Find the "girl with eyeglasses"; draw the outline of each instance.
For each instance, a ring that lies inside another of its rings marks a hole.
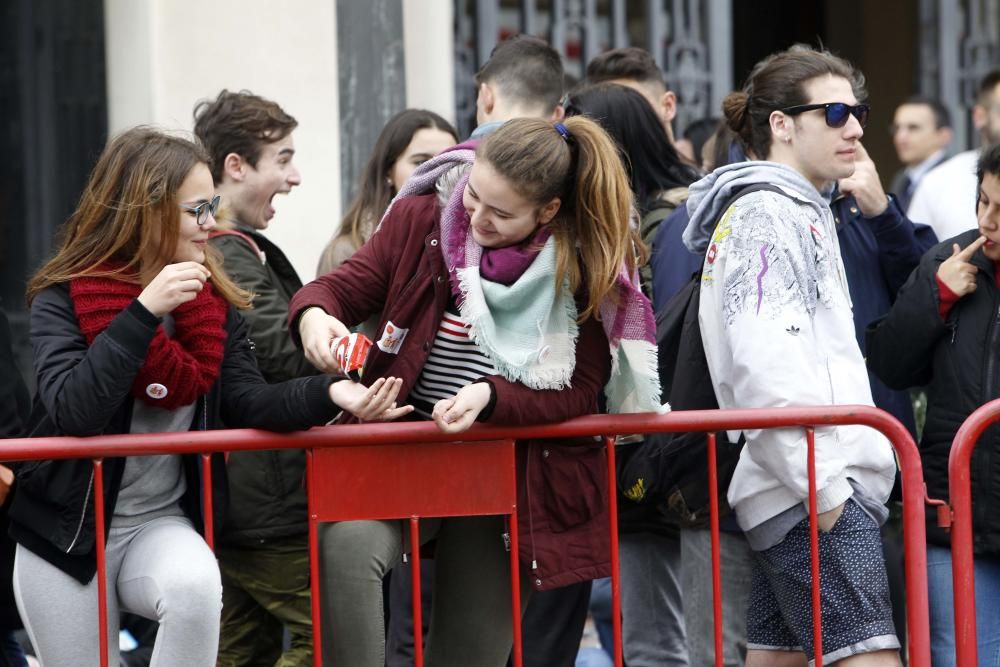
[[[399,399],[414,407],[414,418],[433,420],[443,432],[458,434],[478,422],[513,425],[553,422],[597,412],[603,402],[611,412],[659,410],[653,314],[637,283],[636,268],[644,253],[629,220],[633,194],[613,142],[595,122],[578,116],[556,125],[541,119],[512,119],[481,141],[458,145],[420,166],[396,198],[369,241],[345,265],[305,286],[291,301],[289,320],[309,359],[323,371],[335,368],[329,343],[375,313],[382,313],[363,377],[367,384],[393,374],[403,379]],[[518,442],[518,494],[522,602],[530,590],[545,590],[609,575],[605,453],[600,442],[582,440]],[[436,538],[433,610],[427,644],[428,665],[498,667],[507,663],[512,641],[509,560],[502,517],[459,517],[427,520],[421,540]],[[381,579],[409,548],[401,520],[326,523],[320,545],[329,556],[322,575],[323,636],[331,636],[324,658],[337,667],[381,667],[384,660]]]
[[[370,419],[391,419],[406,411],[392,408],[401,383],[389,377],[368,389],[320,375],[268,386],[260,375],[240,310],[250,306],[252,295],[238,288],[226,275],[208,240],[218,205],[205,151],[197,144],[147,128],[135,128],[113,139],[100,157],[74,213],[63,227],[58,252],[32,277],[27,294],[38,391],[28,428],[30,436],[171,432],[242,427],[292,431],[326,423],[342,408]],[[12,535],[18,542],[13,579],[18,607],[40,661],[48,667],[97,663],[99,653],[94,502],[103,502],[106,513],[107,592],[109,664],[118,664],[118,617],[127,611],[159,622],[151,665],[209,667],[216,663],[222,588],[215,559],[199,532],[203,527],[199,457],[187,455],[106,458],[104,498],[95,498],[90,460],[47,460],[18,465],[16,490],[10,513]],[[225,507],[225,468],[221,455],[212,458],[215,508]]]
[[[687,248],[704,256],[700,290],[699,324],[714,391],[721,408],[777,407],[791,405],[873,404],[869,379],[856,336],[848,285],[829,197],[836,182],[852,176],[867,114],[863,76],[850,63],[827,52],[798,46],[767,57],[756,65],[743,89],[724,98],[724,119],[753,160],[722,167],[692,185],[687,207],[692,216],[682,238]],[[815,451],[825,664],[899,665],[899,658],[879,528],[889,515],[885,505],[893,485],[896,466],[890,444],[881,434],[856,426],[816,429]],[[802,665],[815,657],[809,587],[811,582],[805,433],[794,428],[744,432],[746,443],[729,486],[728,498],[754,557],[753,581],[747,605],[747,667]]]

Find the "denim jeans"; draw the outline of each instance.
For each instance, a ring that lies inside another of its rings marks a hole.
[[[625,663],[631,667],[685,667],[689,664],[685,630],[685,616],[681,601],[680,575],[681,565],[680,543],[677,537],[648,533],[627,533],[620,536],[622,626]]]
[[[0,630],[0,666],[5,667],[27,667],[28,664],[24,652],[13,631],[9,630]]]
[[[682,583],[690,664],[696,666],[715,664],[713,595],[711,569],[711,538],[709,529],[685,529],[681,529]],[[742,667],[746,657],[746,622],[747,606],[752,582],[753,560],[752,553],[742,533],[720,532],[723,617],[723,650],[725,667]]]
[[[927,544],[928,586],[930,609],[931,653],[933,667],[950,667],[956,665],[951,551],[941,546]],[[1000,559],[989,557],[976,557],[974,563],[978,656],[979,665],[1000,665],[1000,605],[996,604],[1000,596]]]
[[[612,590],[612,583],[610,577],[593,580],[589,609],[601,647],[609,657],[612,656],[614,640],[613,636],[614,632],[612,620],[613,609]]]

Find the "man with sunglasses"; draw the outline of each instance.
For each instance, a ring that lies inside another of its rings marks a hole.
[[[223,606],[218,666],[305,667],[312,664],[312,641],[307,532],[307,505],[304,490],[304,455],[299,449],[261,452],[233,452],[227,458],[230,498],[217,549],[223,584]],[[210,167],[219,197],[202,205],[203,210],[216,207],[221,196],[220,224],[213,233],[212,244],[224,255],[226,271],[238,285],[254,293],[253,309],[244,312],[260,370],[267,381],[273,383],[317,373],[287,335],[287,314],[290,297],[303,285],[282,250],[262,234],[275,214],[274,199],[298,186],[302,179],[293,161],[295,150],[292,135],[298,122],[274,102],[244,91],[236,93],[223,90],[215,100],[201,102],[194,108],[195,132],[212,157]],[[283,630],[286,626],[292,638],[289,650],[282,652]]]
[[[792,405],[872,404],[872,390],[857,340],[850,293],[829,196],[835,184],[855,176],[867,111],[863,76],[847,62],[827,52],[797,46],[757,63],[743,91],[729,95],[722,103],[726,121],[755,160],[722,167],[692,186],[688,206],[691,218],[682,238],[689,249],[703,253],[704,261],[700,283],[699,327],[715,396],[721,408],[769,408]],[[855,667],[898,666],[899,658],[879,529],[889,514],[886,507],[896,468],[891,446],[884,437],[862,427],[817,428],[815,435],[816,502],[819,516],[824,663]],[[744,430],[745,443],[728,489],[728,499],[751,552],[754,571],[747,611],[747,667],[804,665],[819,652],[813,642],[808,508],[807,437],[800,429]],[[885,209],[893,203],[883,194],[869,192],[873,209]]]
[[[974,213],[977,193],[976,174],[977,163],[982,150],[990,146],[1000,143],[1000,68],[994,68],[981,79],[972,115],[973,124],[980,134],[981,148],[960,153],[929,172],[921,181],[914,194],[908,212],[911,219],[930,225],[940,239],[947,239],[976,227],[978,223]]]

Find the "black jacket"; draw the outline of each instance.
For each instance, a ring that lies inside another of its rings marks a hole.
[[[978,269],[976,290],[953,305],[945,322],[939,316],[939,293],[936,281],[938,266],[951,255],[953,242],[965,247],[979,236],[978,230],[971,230],[931,248],[901,290],[889,314],[872,325],[867,332],[868,365],[890,388],[900,388],[927,385],[928,409],[920,447],[925,481],[930,497],[948,499],[948,460],[953,439],[962,422],[977,408],[1000,395],[1000,291],[996,284],[993,263],[979,249],[971,260]],[[1000,428],[994,426],[986,431],[974,450],[972,461],[974,548],[980,554],[1000,555]],[[928,540],[934,543],[948,545],[949,535],[936,526],[936,512],[928,511]]]
[[[133,400],[129,391],[160,321],[135,300],[89,346],[80,330],[66,284],[46,289],[35,297],[31,310],[31,332],[38,389],[27,431],[34,437],[64,435],[83,436],[129,432]],[[78,459],[27,462],[17,468],[18,482],[11,510],[11,535],[21,544],[85,584],[96,571],[91,461]],[[244,319],[232,308],[226,322],[228,336],[220,376],[209,393],[199,399],[192,429],[209,429],[247,427],[274,430],[295,430],[326,423],[337,411],[328,394],[331,377],[316,376],[277,385],[266,384],[258,369]],[[180,502],[187,516],[201,529],[200,490],[200,468],[197,455],[184,457],[187,492]],[[105,459],[105,516],[112,517],[124,468],[125,458]],[[216,509],[221,515],[226,503],[224,462],[220,455],[212,458]]]
[[[289,301],[302,284],[294,268],[279,247],[262,235],[247,227],[236,226],[237,234],[223,232],[211,241],[223,253],[227,274],[239,285],[255,294],[253,308],[244,314],[255,349],[258,364],[266,381],[272,384],[319,373],[309,362],[288,334],[287,318]],[[230,501],[225,523],[221,529],[221,542],[231,544],[253,545],[263,540],[307,535],[307,505],[304,482],[305,458],[302,450],[281,450],[234,452],[228,459]]]

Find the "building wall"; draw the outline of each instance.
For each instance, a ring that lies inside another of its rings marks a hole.
[[[221,89],[245,89],[274,100],[300,122],[294,136],[297,151],[295,159],[304,179],[288,196],[275,197],[276,214],[266,234],[284,250],[304,280],[312,279],[321,248],[335,231],[341,210],[340,185],[335,4],[328,0],[309,0],[286,5],[267,0],[105,0],[109,126],[112,135],[137,124],[154,124],[169,129],[192,130],[194,104],[201,99],[214,98]]]
[[[303,0],[289,5],[268,0],[105,0],[109,125],[112,134],[142,123],[189,131],[193,127],[192,110],[198,100],[214,97],[222,88],[247,89],[276,101],[300,122],[295,134],[296,160],[304,179],[301,186],[275,201],[276,215],[265,233],[284,249],[304,281],[313,278],[321,249],[337,229],[345,203],[341,193],[357,180],[357,164],[343,162],[342,142],[360,141],[357,151],[367,156],[383,120],[369,116],[356,121],[379,126],[342,133],[338,83],[337,0]],[[451,0],[396,0],[402,3],[404,59],[399,65],[405,72],[405,103],[400,99],[389,116],[406,106],[430,109],[453,121],[455,116],[453,11]],[[366,81],[355,82],[359,94],[365,94]],[[372,97],[384,94],[370,83]],[[365,10],[366,3],[350,9]]]
[[[407,107],[432,110],[455,124],[456,117],[454,77],[455,73],[454,4],[452,0],[403,0],[403,16]]]

